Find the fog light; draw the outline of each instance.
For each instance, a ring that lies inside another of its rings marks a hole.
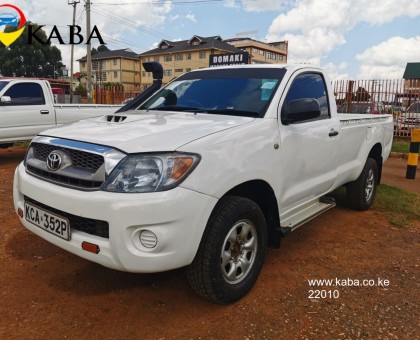
[[[143,230],[140,234],[140,236],[139,236],[141,244],[146,248],[152,248],[156,247],[157,243],[157,239],[156,235],[152,232],[148,230]]]

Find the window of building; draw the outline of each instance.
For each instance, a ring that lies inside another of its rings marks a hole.
[[[186,59],[189,60],[191,59],[191,53],[187,53],[186,55]]]
[[[106,69],[106,61],[102,61],[100,65],[101,69],[104,70]]]
[[[156,56],[152,59],[154,59],[154,62],[160,62],[160,60],[159,56]]]
[[[267,52],[267,59],[276,60],[277,58],[276,59],[276,54],[272,52]]]
[[[175,60],[179,61],[182,60],[183,60],[183,56],[180,52],[180,54],[177,54],[175,58]]]
[[[165,57],[164,55],[164,60],[165,62],[169,62],[172,61],[172,56],[170,55],[166,55]]]
[[[142,77],[146,77],[146,72],[144,71],[142,71]]]
[[[265,54],[263,50],[260,50],[258,51],[259,55],[264,55]]]
[[[118,62],[118,60],[116,59],[113,60],[113,65],[116,66]]]
[[[285,112],[287,106],[289,102],[300,99],[308,98],[312,98],[318,101],[321,111],[321,115],[318,119],[328,119],[330,116],[329,105],[325,83],[323,78],[321,74],[313,73],[306,73],[298,76],[294,79],[292,84],[288,92],[282,108],[282,113]]]
[[[172,70],[164,70],[163,73],[164,76],[172,76]]]
[[[116,71],[114,71],[114,78],[118,78],[118,72]]]
[[[182,73],[183,71],[182,67],[181,69],[175,69],[175,72],[178,73]]]
[[[199,55],[200,60],[201,59],[205,59],[206,57],[206,52],[200,52]]]
[[[278,58],[281,62],[283,59],[283,55],[280,54]]]

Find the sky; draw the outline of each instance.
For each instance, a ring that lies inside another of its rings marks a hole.
[[[96,25],[107,46],[110,50],[128,48],[139,54],[153,48],[162,40],[186,40],[195,35],[204,36],[220,36],[224,39],[247,36],[261,41],[270,42],[288,40],[289,52],[288,63],[306,63],[324,67],[332,80],[345,79],[401,79],[407,62],[420,62],[420,0],[237,0],[93,0],[91,6],[91,26]],[[72,24],[73,7],[68,4],[68,0],[45,0],[39,1],[17,0],[4,0],[9,4],[19,7],[30,21],[46,26],[47,34],[55,24],[68,43],[68,25]],[[85,0],[76,5],[76,23],[82,26],[85,33],[86,17]],[[56,45],[61,49],[64,63],[70,67],[70,45]],[[75,60],[86,55],[86,45],[75,46]],[[93,46],[97,48],[97,40],[93,39]],[[75,72],[79,64],[75,63]]]

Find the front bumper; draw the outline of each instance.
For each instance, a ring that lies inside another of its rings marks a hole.
[[[67,213],[85,218],[106,221],[109,225],[109,238],[100,237],[76,230],[71,229],[71,239],[68,241],[51,234],[21,218],[21,223],[29,230],[48,241],[74,254],[107,267],[119,270],[133,272],[160,272],[185,266],[191,263],[196,253],[209,217],[217,202],[216,198],[184,188],[179,187],[164,192],[132,194],[124,193],[110,193],[101,191],[87,192],[62,187],[44,181],[27,174],[22,162],[16,170],[13,190],[15,211],[24,210],[25,196],[44,205]],[[145,230],[153,232],[157,238],[157,245],[153,248],[147,248],[142,245],[139,238],[140,233]],[[82,242],[88,242],[99,246],[100,252],[96,254],[82,250]]]

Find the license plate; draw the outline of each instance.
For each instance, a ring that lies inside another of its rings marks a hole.
[[[43,209],[29,203],[25,202],[25,219],[29,222],[42,229],[48,232],[66,240],[70,240],[70,223],[68,219],[59,216],[55,214]]]

